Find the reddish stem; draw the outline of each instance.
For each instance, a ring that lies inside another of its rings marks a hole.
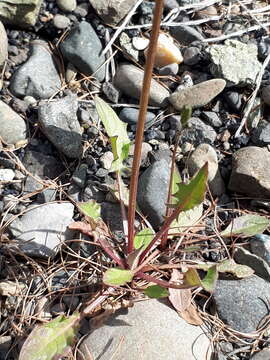
[[[142,272],[139,272],[135,275],[138,277],[147,280],[145,281],[156,283],[156,284],[162,286],[160,287],[179,289],[190,289],[198,287],[199,286],[184,285],[172,283],[161,279],[158,279],[150,275],[146,274]]]
[[[159,33],[161,19],[163,11],[163,0],[156,0],[155,10],[149,48],[148,50],[143,81],[143,86],[140,98],[140,106],[137,129],[136,132],[134,156],[132,168],[132,174],[131,178],[129,199],[128,218],[128,254],[131,253],[134,247],[134,227],[136,207],[138,180],[141,158],[141,149],[143,138],[145,118],[147,110],[153,69],[157,44]]]

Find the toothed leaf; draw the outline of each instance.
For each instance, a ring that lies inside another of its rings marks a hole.
[[[269,225],[270,223],[269,219],[263,216],[258,215],[248,214],[249,215],[244,215],[237,218],[233,219],[229,226],[223,231],[222,231],[220,235],[225,237],[236,236],[252,236],[261,233],[263,233]]]

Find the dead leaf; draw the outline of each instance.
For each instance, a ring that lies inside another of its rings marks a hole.
[[[90,225],[90,224],[80,221],[76,222],[74,222],[69,225],[68,228],[71,230],[76,230],[80,231],[85,234],[89,236],[93,235],[92,234],[92,229]]]
[[[177,289],[169,288],[169,299],[174,308],[179,312],[183,311],[190,306],[191,302],[192,295],[190,289]],[[176,269],[172,269],[171,281],[180,283],[181,285],[183,282],[183,277],[180,271]]]
[[[196,308],[193,304],[189,304],[191,305],[183,311],[178,313],[186,322],[192,325],[199,326],[203,324],[203,321],[200,316]]]

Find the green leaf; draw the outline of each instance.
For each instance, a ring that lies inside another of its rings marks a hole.
[[[206,275],[201,282],[202,285],[205,290],[211,293],[213,292],[215,287],[218,276],[217,266],[215,265],[208,270]]]
[[[197,286],[201,286],[201,281],[199,276],[197,270],[193,268],[189,268],[184,274],[184,285]]]
[[[233,259],[227,259],[218,264],[218,271],[221,272],[225,272],[230,273],[234,275],[238,278],[244,278],[249,277],[253,275],[254,271],[253,269],[246,265],[237,264]]]
[[[168,297],[169,295],[169,293],[167,289],[162,287],[158,285],[151,285],[144,290],[144,294],[148,296],[150,298],[161,298]]]
[[[183,211],[189,210],[203,202],[205,193],[206,192],[208,173],[208,167],[207,162],[199,171],[190,181],[188,184],[181,183],[176,186],[178,186],[178,190],[174,195],[177,200],[176,204],[172,205],[172,207],[177,207],[181,206]]]
[[[127,125],[119,119],[117,115],[113,110],[107,103],[97,96],[96,95],[95,102],[96,108],[99,116],[111,141],[113,156],[114,154],[114,160],[111,167],[110,172],[120,171],[123,167],[123,161],[128,157],[129,151],[130,141],[127,132]]]
[[[145,228],[136,234],[134,240],[134,245],[135,249],[139,249],[143,251],[148,245],[152,240],[154,236],[154,232],[153,230],[149,228]]]
[[[77,203],[77,205],[80,211],[85,215],[93,219],[93,220],[97,220],[100,219],[101,215],[101,206],[98,204],[97,204],[95,200],[89,200],[91,201],[81,203]]]
[[[76,313],[69,317],[66,317],[62,315],[53,320],[46,324],[39,326],[35,327],[26,340],[23,345],[19,356],[19,360],[52,360],[55,356],[63,354],[66,348],[74,343],[79,325],[79,321],[80,315]]]
[[[220,235],[225,237],[236,236],[252,236],[261,233],[263,233],[269,225],[270,224],[269,220],[265,217],[262,216],[249,214],[250,215],[244,215],[234,219],[233,220],[227,228],[223,231],[222,231]]]
[[[103,276],[103,281],[106,285],[115,286],[120,286],[132,281],[134,275],[132,271],[130,270],[126,270],[118,268],[113,268],[106,270],[106,271]]]
[[[192,109],[191,107],[187,107],[185,105],[181,112],[181,120],[182,128],[183,128],[187,127],[188,123],[189,118],[190,119],[192,113]]]

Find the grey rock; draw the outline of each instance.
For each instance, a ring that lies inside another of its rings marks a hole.
[[[116,75],[114,79],[114,84],[126,95],[134,98],[139,100],[142,89],[143,80],[144,72],[140,69],[133,65],[124,63],[119,66]],[[150,105],[162,107],[166,105],[166,99],[169,95],[169,92],[161,85],[157,81],[153,79],[151,82],[149,102]]]
[[[101,65],[105,62],[105,56],[101,55],[102,49],[102,45],[100,40],[92,26],[86,21],[83,21],[74,27],[73,27],[68,35],[61,44],[60,48],[64,58],[71,63],[81,72],[88,76],[93,75],[100,81],[103,81],[105,76],[105,67]]]
[[[261,198],[270,198],[270,152],[266,149],[253,146],[249,146],[241,149],[234,153],[233,157],[232,166],[232,170],[230,179],[228,187],[232,191],[245,194],[252,197]]]
[[[15,172],[11,169],[0,169],[0,182],[3,181],[9,181],[13,180],[15,176]]]
[[[104,93],[108,100],[114,103],[118,103],[119,97],[119,92],[114,86],[111,82],[104,82],[102,85],[102,92]]]
[[[179,8],[179,4],[178,4],[177,0],[165,0],[164,3],[164,8],[170,10]]]
[[[61,10],[66,12],[70,12],[74,11],[77,5],[77,1],[75,0],[56,0],[57,5]]]
[[[81,142],[82,140],[80,125],[77,118],[77,112],[78,104],[76,96],[70,95],[54,102],[49,102],[43,105],[40,105],[38,109],[38,114],[39,122],[44,133],[55,146],[57,148],[68,157],[72,158],[76,158],[80,157],[82,148]]]
[[[70,24],[70,20],[69,18],[65,16],[60,14],[56,14],[53,19],[53,25],[58,29],[63,30],[61,29],[66,29]]]
[[[87,176],[87,170],[88,168],[87,164],[81,164],[75,171],[72,176],[72,180],[74,184],[75,184],[81,188],[84,188]]]
[[[197,146],[202,143],[213,144],[216,139],[217,134],[216,133],[214,129],[210,126],[206,124],[198,118],[194,117],[191,117],[188,122],[188,123],[187,127],[183,129],[180,136],[180,140],[181,144],[185,143],[186,142],[193,144],[195,146]]]
[[[139,179],[138,188],[137,199],[138,205],[140,209],[154,228],[156,229],[164,222],[164,218],[166,210],[166,206],[168,193],[170,173],[170,162],[166,159],[162,159],[155,162],[143,172]]]
[[[23,118],[21,117],[15,112],[6,104],[0,100],[0,135],[5,144],[15,144],[21,141],[26,140],[27,131],[26,124]]]
[[[8,57],[8,41],[7,36],[4,25],[3,25],[1,21],[0,22],[0,67],[1,67]]]
[[[36,99],[46,99],[50,97],[61,88],[61,81],[47,43],[40,41],[34,41],[31,46],[29,59],[22,65],[18,69],[14,74],[11,80],[10,89],[13,94],[18,97],[32,96]]]
[[[270,283],[255,275],[251,277],[239,280],[218,280],[216,286],[213,296],[217,307],[217,312],[222,320],[235,330],[246,333],[257,331],[256,330],[260,322],[268,313],[267,302],[270,292]]]
[[[45,203],[55,201],[57,193],[58,192],[54,189],[46,188],[48,189],[45,189],[41,192],[39,193],[37,197],[37,201],[40,203]],[[33,191],[33,187],[30,191],[31,192]]]
[[[258,125],[262,117],[262,112],[261,99],[258,97],[256,97],[254,101],[253,108],[251,112],[249,114],[247,121],[247,126],[252,129],[257,128]]]
[[[200,0],[177,0],[181,7],[182,6],[196,4],[200,3]]]
[[[9,227],[9,229],[17,241],[19,247],[25,254],[30,256],[48,258],[55,255],[59,249],[60,243],[63,241],[72,239],[72,232],[66,228],[73,221],[72,217],[73,217],[74,206],[70,203],[52,203],[38,206],[38,207],[31,209],[20,218],[16,218]]]
[[[222,92],[226,85],[226,82],[222,79],[213,79],[198,84],[191,87],[188,87],[179,91],[174,92],[169,98],[170,102],[176,110],[181,110],[184,106],[189,107],[196,108],[201,107],[207,104],[212,100],[219,94]]]
[[[146,165],[148,162],[148,156],[152,149],[151,145],[149,143],[143,142],[141,148],[141,166],[146,166]],[[135,148],[135,144],[132,144],[129,149],[129,156],[127,160],[127,166],[132,167],[134,152]]]
[[[71,312],[75,311],[77,308],[80,302],[80,298],[77,296],[72,295],[68,296],[63,296],[63,301],[69,310]]]
[[[231,109],[237,113],[241,111],[242,105],[242,99],[240,94],[238,93],[240,92],[232,91],[226,91],[223,95],[227,103]]]
[[[105,23],[112,25],[116,25],[128,14],[132,7],[136,4],[136,0],[110,0],[109,2],[106,0],[89,0],[91,5],[95,9],[97,13]]]
[[[1,0],[0,5],[0,19],[5,23],[14,25],[24,27],[34,26],[37,20],[42,1],[43,0]]]
[[[199,62],[201,58],[201,54],[200,50],[196,47],[192,47],[192,46],[186,49],[184,53],[184,63],[188,65],[195,65]]]
[[[270,348],[266,348],[261,351],[260,351],[254,355],[252,356],[251,360],[269,360],[270,358]]]
[[[262,95],[262,98],[265,103],[270,106],[270,85],[266,85],[268,86],[263,87],[261,95]]]
[[[80,349],[83,354],[91,353],[95,359],[106,360],[114,356],[114,360],[126,359],[133,360],[143,359],[152,360],[156,359],[160,360],[177,359],[185,360],[198,359],[209,359],[209,355],[206,357],[209,340],[199,327],[190,325],[184,320],[179,317],[176,312],[169,307],[163,302],[155,300],[136,302],[133,308],[119,310],[107,320],[103,326],[91,332],[89,336],[82,342]]]
[[[177,63],[173,63],[162,67],[158,70],[160,75],[165,76],[173,76],[177,75],[179,68],[178,64]]]
[[[212,63],[211,67],[211,71],[214,76],[224,78],[227,82],[227,86],[239,86],[254,85],[256,80],[257,75],[261,68],[261,65],[257,58],[258,50],[256,44],[245,44],[237,40],[226,40],[224,45],[213,45],[208,49]]]
[[[253,269],[256,275],[260,277],[269,282],[270,282],[270,266],[260,257],[256,255],[251,253],[246,249],[242,247],[236,247],[234,255],[234,258],[237,263],[244,265],[246,265]]]
[[[187,163],[189,171],[192,176],[207,162],[208,164],[208,180],[210,189],[213,196],[221,196],[225,191],[225,187],[224,182],[220,174],[218,164],[218,160],[216,152],[214,148],[208,144],[200,144],[195,150],[188,159]]]
[[[25,192],[30,192],[43,189],[42,181],[49,179],[49,180],[53,180],[59,176],[64,170],[64,168],[58,159],[52,156],[43,154],[39,152],[28,150],[26,150],[23,160],[23,164],[25,167],[34,177],[28,175],[25,182],[24,189]],[[35,179],[40,179],[40,182]]]
[[[270,123],[266,121],[263,121],[253,130],[251,139],[255,146],[256,145],[261,146],[265,146],[270,144]]]
[[[270,266],[270,236],[265,234],[258,234],[256,235],[250,239],[251,252],[259,256],[264,260],[265,260],[268,265]]]
[[[203,120],[209,124],[211,126],[215,128],[220,128],[223,124],[222,120],[221,119],[217,113],[212,111],[203,111],[201,114]]]
[[[127,33],[123,32],[122,32],[119,38],[119,42],[121,47],[122,48],[124,57],[128,59],[129,61],[130,57],[134,59],[135,61],[139,61],[139,51],[134,47],[132,42],[132,38],[129,37]]]
[[[98,202],[103,202],[105,199],[105,195],[103,191],[101,191],[97,183],[96,183],[92,181],[88,181],[84,191],[82,195],[82,200],[84,201],[95,200]]]
[[[112,232],[122,232],[123,230],[123,225],[121,213],[120,205],[118,204],[107,202],[103,202],[101,205],[101,216],[105,223],[108,225]]]
[[[129,124],[130,125],[137,125],[139,113],[139,109],[135,108],[128,107],[122,109],[119,114],[119,118],[124,122]],[[146,114],[145,123],[146,128],[147,128],[154,124],[153,123],[156,116],[155,114],[151,112],[147,112]]]
[[[88,3],[82,3],[78,5],[74,11],[74,12],[76,15],[81,17],[84,18],[86,17],[89,11],[89,7],[90,7]]]
[[[189,46],[192,42],[197,41],[203,41],[205,37],[194,28],[190,26],[185,25],[181,25],[179,26],[171,27],[171,32],[172,34],[178,42],[182,45]]]
[[[114,161],[114,156],[112,152],[110,151],[109,151],[105,152],[105,153],[101,155],[100,160],[102,167],[107,170],[111,170],[110,169],[112,165],[113,159]]]

